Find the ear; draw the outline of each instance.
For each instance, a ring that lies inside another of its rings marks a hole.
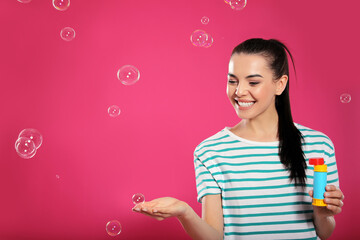
[[[284,90],[286,87],[288,81],[288,77],[287,75],[283,75],[283,76],[279,78],[279,79],[276,83],[276,95],[281,95]]]

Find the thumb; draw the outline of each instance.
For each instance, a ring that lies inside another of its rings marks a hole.
[[[311,190],[307,193],[309,193],[310,197],[313,197],[313,190]]]

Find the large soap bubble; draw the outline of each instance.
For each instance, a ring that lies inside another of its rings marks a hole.
[[[106,229],[107,233],[111,236],[116,236],[120,234],[122,229],[120,222],[116,220],[113,220],[109,221],[106,225]]]
[[[230,0],[229,3],[230,7],[234,10],[240,10],[244,9],[247,3],[247,0]]]
[[[69,27],[66,27],[62,29],[60,33],[61,38],[66,41],[70,41],[74,39],[75,37],[75,30],[73,28]]]
[[[113,105],[109,107],[108,110],[108,114],[112,117],[118,117],[116,116],[120,115],[121,110],[120,109],[117,105]]]
[[[201,18],[201,23],[205,25],[209,23],[209,18],[205,16]]]
[[[145,202],[145,198],[143,194],[139,193],[137,193],[132,196],[132,200],[134,204],[137,204]]]
[[[70,5],[70,0],[53,0],[52,2],[55,9],[60,10],[58,11],[63,11],[67,10]]]
[[[28,138],[34,142],[36,149],[40,147],[43,141],[43,138],[39,131],[35,129],[31,128],[28,128],[21,131],[18,137],[19,138],[23,137]]]
[[[205,31],[201,30],[196,30],[191,34],[190,38],[191,42],[194,46],[200,47],[204,46],[206,42],[208,39],[208,35]]]
[[[346,93],[343,93],[340,97],[340,101],[343,103],[349,103],[351,100],[351,95]]]
[[[117,75],[118,79],[125,85],[132,85],[136,83],[139,79],[140,78],[140,74],[139,70],[135,67],[131,65],[124,65],[118,70]]]
[[[36,153],[36,147],[33,141],[29,138],[23,137],[19,137],[15,143],[15,147],[16,151],[21,158],[27,159],[32,158]]]
[[[32,1],[33,0],[18,0],[18,2],[23,3],[28,3]]]

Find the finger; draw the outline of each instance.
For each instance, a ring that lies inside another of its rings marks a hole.
[[[324,193],[324,197],[333,198],[337,198],[343,200],[343,194],[340,189],[336,189],[335,191],[328,191]]]
[[[155,207],[154,210],[155,213],[168,214],[172,213],[171,212],[171,210],[169,208],[165,207]]]
[[[342,210],[341,207],[340,207],[333,205],[329,204],[325,207],[333,213],[333,215],[339,214]]]
[[[333,191],[337,190],[337,187],[334,185],[327,185],[326,187],[326,191]]]
[[[147,216],[154,218],[160,221],[165,219],[165,218],[161,216],[155,215],[152,214],[147,212],[141,211],[140,213]]]
[[[339,200],[341,199],[331,198],[325,198],[324,201],[326,203],[329,205],[332,205],[337,207],[342,208],[344,204],[343,201]]]
[[[131,211],[140,212],[141,208],[137,206],[135,206],[131,209],[133,210]]]

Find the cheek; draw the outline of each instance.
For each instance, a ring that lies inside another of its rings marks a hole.
[[[262,86],[252,91],[252,92],[255,98],[262,99],[271,99],[274,95],[275,97],[275,92],[273,87],[269,86]]]
[[[234,89],[230,86],[228,85],[226,89],[226,93],[229,98],[231,98],[234,92]]]

